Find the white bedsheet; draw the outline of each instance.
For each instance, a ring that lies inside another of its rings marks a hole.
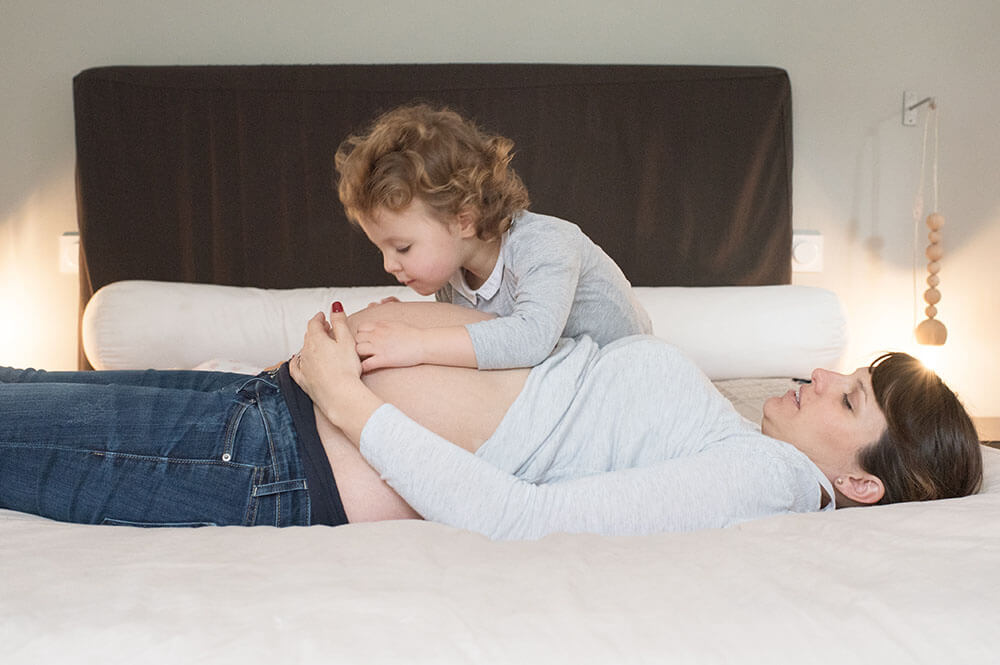
[[[60,524],[0,511],[0,641],[3,663],[329,663],[997,663],[1000,648],[1000,494],[997,489],[1000,452],[989,451],[993,492],[963,499],[768,518],[729,529],[642,537],[557,535],[527,542],[494,542],[472,533],[418,521],[288,529],[260,528],[144,529]]]
[[[0,510],[0,664],[127,663],[341,664],[368,663],[768,663],[994,664],[1000,656],[1000,451],[983,447],[987,478],[981,494],[962,499],[773,517],[722,530],[638,537],[555,535],[536,541],[495,542],[473,533],[431,523],[403,521],[337,527],[157,529],[71,525]],[[764,397],[785,386],[779,379],[718,383],[740,410],[753,414]]]

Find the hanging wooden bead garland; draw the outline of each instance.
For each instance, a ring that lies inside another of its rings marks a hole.
[[[934,212],[927,216],[926,223],[928,230],[928,244],[925,251],[928,275],[926,281],[928,288],[924,291],[923,298],[927,305],[925,309],[926,319],[917,325],[914,332],[917,343],[924,345],[943,345],[947,337],[947,330],[944,324],[935,318],[938,312],[937,305],[941,299],[941,294],[937,287],[940,283],[939,275],[943,250],[941,243],[944,218],[940,213]],[[914,207],[914,245],[916,245],[916,223],[922,215],[925,164],[927,155],[927,133],[933,116],[934,132],[933,183],[934,209],[938,207],[937,167],[938,163],[937,106],[933,98],[929,97],[910,108],[911,110],[929,101],[924,130],[921,165],[920,184]],[[914,287],[916,280],[916,268],[914,264]]]
[[[915,334],[918,343],[928,345],[941,345],[945,343],[947,336],[947,329],[942,322],[934,318],[937,314],[937,305],[941,299],[941,294],[937,287],[939,283],[940,262],[943,255],[943,250],[941,244],[941,230],[944,224],[944,217],[938,213],[931,213],[926,220],[926,224],[929,230],[928,237],[929,244],[926,249],[925,254],[929,262],[927,266],[928,276],[926,281],[929,288],[924,293],[924,299],[927,304],[925,312],[928,318],[923,321],[916,327]]]

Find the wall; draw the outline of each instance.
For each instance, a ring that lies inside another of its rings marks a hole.
[[[880,348],[910,348],[914,313],[912,205],[919,181],[923,112],[917,128],[900,125],[902,90],[936,96],[940,106],[940,209],[947,217],[940,317],[948,326],[949,338],[935,362],[977,415],[1000,415],[1000,392],[990,379],[1000,375],[1000,355],[991,350],[1000,322],[996,248],[1000,247],[1000,92],[993,67],[1000,61],[1000,5],[990,0],[942,3],[929,0],[809,3],[796,0],[761,0],[751,5],[733,0],[691,3],[525,0],[491,3],[427,0],[423,3],[230,0],[112,0],[68,2],[4,0],[0,8],[0,137],[0,364],[75,367],[76,277],[57,273],[57,236],[75,228],[71,79],[79,70],[97,65],[358,62],[552,62],[777,65],[786,69],[792,79],[795,135],[794,226],[823,232],[826,245],[824,273],[796,276],[795,282],[832,288],[843,298],[852,339],[843,366],[865,362]]]

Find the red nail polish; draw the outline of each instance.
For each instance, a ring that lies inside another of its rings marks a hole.
[[[341,313],[344,311],[342,305],[340,301],[333,301],[331,308],[332,313]]]

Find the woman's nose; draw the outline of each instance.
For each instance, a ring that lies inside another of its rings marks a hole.
[[[817,368],[812,371],[811,378],[814,391],[815,390],[825,384],[825,383],[831,372],[827,369]]]
[[[845,375],[827,369],[817,368],[812,373],[811,378],[814,391],[823,392],[829,385],[835,385],[838,379],[845,379]]]

